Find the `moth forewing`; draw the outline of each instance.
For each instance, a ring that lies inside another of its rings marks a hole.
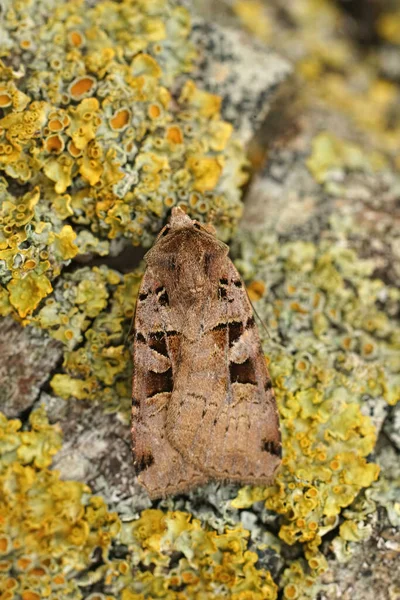
[[[210,231],[191,219],[180,208],[174,208],[168,226],[163,229],[152,249],[146,255],[147,267],[138,297],[135,320],[132,432],[134,458],[140,481],[153,497],[184,491],[209,479],[231,480],[261,485],[270,483],[280,463],[281,447],[277,408],[250,302],[239,274],[227,255],[227,246],[218,240]]]

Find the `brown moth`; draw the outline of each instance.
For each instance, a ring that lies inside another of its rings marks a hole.
[[[182,492],[213,479],[261,485],[270,484],[281,461],[281,443],[277,408],[249,299],[239,274],[228,256],[228,246],[217,240],[211,228],[191,219],[179,208],[174,208],[170,221],[162,230],[145,258],[147,265],[137,301],[134,325],[132,435],[134,463],[140,481],[152,498]]]

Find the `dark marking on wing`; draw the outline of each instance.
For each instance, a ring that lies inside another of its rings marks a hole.
[[[162,373],[156,373],[152,371],[148,371],[146,378],[146,396],[150,398],[160,393],[172,392],[173,388],[172,369],[171,366],[168,370]]]
[[[240,338],[243,333],[244,330],[243,323],[239,321],[233,321],[228,324],[229,326],[229,346],[231,347],[234,343],[236,341]]]
[[[272,389],[272,383],[271,379],[268,379],[266,382],[264,387],[265,391],[268,391]]]
[[[167,357],[169,356],[165,338],[165,335],[163,331],[159,331],[150,333],[149,340],[150,349],[151,348],[160,354]]]
[[[237,280],[233,281],[234,285],[239,288],[241,288],[243,284],[242,284],[241,280]]]
[[[173,330],[170,330],[166,332],[167,337],[175,336],[178,335],[178,332]]]
[[[169,270],[174,271],[176,268],[176,257],[174,254],[170,254],[172,255],[168,256],[168,266]]]
[[[137,398],[133,397],[132,398],[132,406],[134,407],[138,407],[140,406],[140,402]]]
[[[253,316],[251,316],[247,321],[246,325],[246,329],[250,329],[254,327],[255,325],[255,320]]]
[[[158,287],[155,291],[158,296],[159,301],[162,306],[168,306],[169,304],[169,300],[168,295],[164,287],[160,286],[162,287]]]
[[[221,278],[219,281],[220,285],[223,286],[227,286],[228,284],[228,279],[226,278]]]
[[[134,467],[136,475],[138,475],[143,471],[151,466],[154,462],[154,458],[152,454],[148,452],[142,456],[137,460],[134,463]]]
[[[237,363],[231,362],[229,367],[230,371],[230,378],[232,383],[236,383],[249,384],[256,385],[257,383],[253,364],[251,360],[248,359],[242,363]]]
[[[221,322],[212,329],[212,331],[215,331],[226,330],[228,326],[229,325],[225,322]]]
[[[209,275],[210,273],[210,269],[212,264],[213,258],[213,254],[208,252],[206,252],[204,256],[204,269],[206,274]]]
[[[161,340],[164,336],[164,331],[160,330],[158,331],[154,331],[150,333],[150,340]]]
[[[149,294],[144,292],[143,292],[139,294],[139,300],[142,301],[146,300]]]
[[[218,289],[218,295],[219,299],[225,299],[227,296],[227,290],[223,287],[220,286]]]
[[[146,338],[139,332],[137,332],[135,338],[136,336],[136,340],[141,343],[145,343],[146,342]]]
[[[262,450],[269,453],[270,454],[277,456],[280,458],[282,457],[282,447],[281,443],[275,441],[267,440],[263,440],[262,443]]]

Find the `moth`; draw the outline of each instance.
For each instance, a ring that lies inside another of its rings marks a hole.
[[[139,480],[152,499],[186,491],[211,479],[235,481],[245,484],[265,485],[271,483],[281,461],[281,442],[277,408],[251,305],[241,277],[228,256],[228,247],[217,239],[212,227],[193,220],[180,208],[174,208],[169,222],[159,234],[154,245],[145,256],[147,266],[139,292],[134,319],[133,364],[132,437],[134,464]]]

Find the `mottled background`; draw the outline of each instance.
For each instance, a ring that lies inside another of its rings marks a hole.
[[[0,600],[81,599],[99,600],[190,599],[276,600],[398,600],[400,596],[400,404],[399,278],[400,274],[400,9],[397,0],[196,0],[180,3],[173,0],[72,1],[54,0],[4,0],[0,5],[0,326],[0,554]],[[265,488],[212,483],[187,495],[151,503],[134,477],[129,436],[131,362],[128,335],[143,267],[142,258],[174,205],[184,206],[191,216],[214,224],[221,239],[227,241],[263,326],[260,330],[280,410],[284,450],[283,466],[274,486]]]

